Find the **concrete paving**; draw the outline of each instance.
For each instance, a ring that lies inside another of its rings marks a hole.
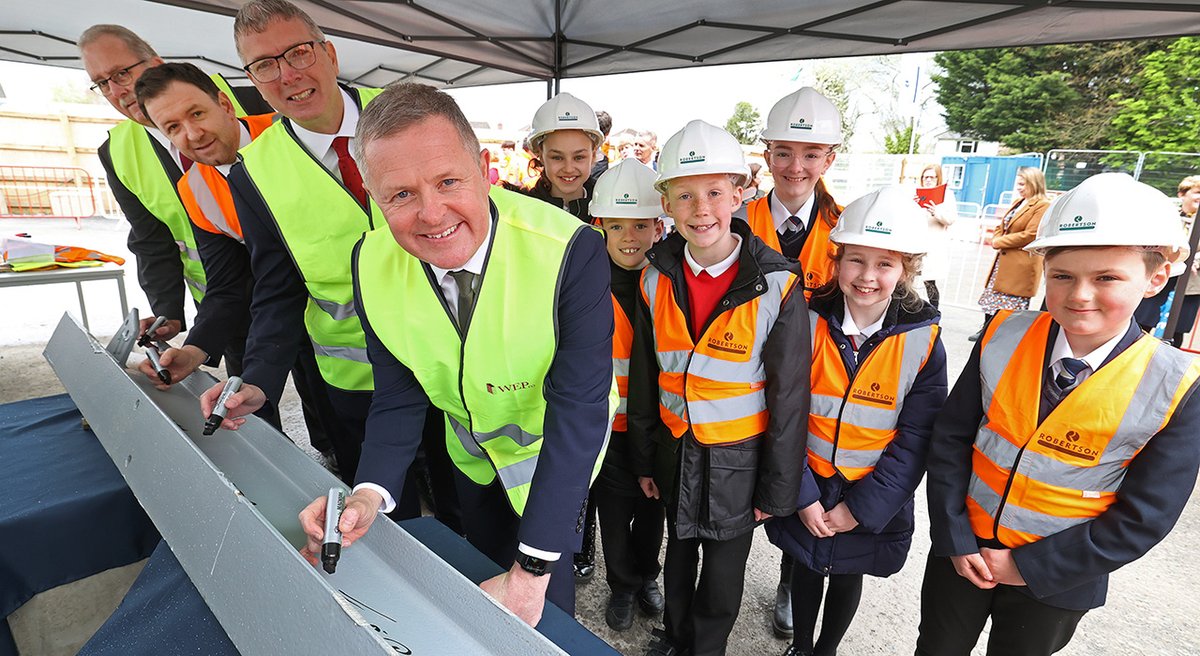
[[[1192,562],[1200,536],[1200,497],[1193,489],[1190,504],[1173,533],[1144,558],[1120,570],[1111,579],[1107,605],[1086,615],[1071,644],[1060,653],[1067,656],[1193,656],[1200,653],[1200,582]],[[79,312],[73,285],[61,285],[22,289],[0,289],[0,403],[60,393],[64,390],[40,353],[62,311]],[[861,607],[842,645],[841,654],[911,654],[917,633],[921,578],[929,546],[927,516],[923,485],[917,494],[917,530],[906,567],[892,578],[866,578]],[[780,654],[788,644],[771,636],[769,614],[778,578],[779,551],[758,530],[749,561],[741,613],[730,641],[729,654]],[[128,256],[123,244],[126,228],[121,220],[92,219],[77,230],[70,220],[0,221],[1,233],[28,232],[41,241],[86,246]],[[619,634],[606,627],[603,616],[609,593],[603,578],[603,557],[599,554],[600,566],[593,581],[577,586],[577,614],[581,622],[625,654],[640,654],[658,620],[639,616],[632,629]],[[977,329],[983,315],[974,309],[945,306],[941,323],[952,383],[970,354],[971,344],[965,338]],[[90,320],[97,336],[112,332],[121,320],[112,283],[84,285]],[[283,404],[285,430],[311,455],[295,395],[290,391]],[[130,260],[127,285],[131,305],[147,308],[136,281],[135,268]],[[985,652],[982,644],[971,653],[980,656]]]

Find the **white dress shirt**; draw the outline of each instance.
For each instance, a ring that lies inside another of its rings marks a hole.
[[[339,87],[343,100],[343,116],[341,124],[336,134],[323,134],[310,131],[292,121],[292,126],[299,141],[339,182],[343,182],[338,164],[338,157],[332,146],[335,137],[344,136],[349,137],[348,148],[353,152],[354,139],[360,112],[354,101],[347,92]]]
[[[240,130],[239,150],[248,145],[251,141],[251,136],[245,125],[240,120],[238,123]],[[229,173],[234,163],[233,161],[228,164],[223,164],[215,166],[215,167],[223,176],[228,177]]]
[[[1060,328],[1051,352],[1050,365],[1051,374],[1054,378],[1064,372],[1060,361],[1064,358],[1074,358],[1082,360],[1088,364],[1088,368],[1076,375],[1076,387],[1081,384],[1102,365],[1124,335],[1125,331],[1120,332],[1119,334],[1085,355],[1077,356],[1071,348],[1066,338],[1065,332]]]
[[[792,215],[782,203],[779,199],[777,194],[771,192],[769,204],[776,232],[783,232],[786,228],[786,224]],[[808,199],[798,210],[795,215],[807,231],[815,200],[815,192],[810,195]]]
[[[729,256],[722,260],[708,267],[703,267],[695,260],[690,252],[691,248],[690,244],[686,245],[684,251],[684,258],[687,265],[695,276],[698,276],[701,272],[706,271],[710,276],[714,278],[718,277],[727,271],[737,260],[740,254],[740,250],[742,245],[742,238],[737,233],[730,233],[736,240],[735,247]]]
[[[151,127],[147,127],[146,130],[154,139],[168,151],[170,156],[181,172],[186,173],[183,169],[180,152],[162,132],[156,128]]]

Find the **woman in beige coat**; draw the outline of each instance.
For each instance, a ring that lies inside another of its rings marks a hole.
[[[949,272],[949,242],[947,232],[949,228],[957,219],[957,202],[953,191],[947,188],[941,203],[925,203],[918,197],[918,202],[928,213],[928,251],[922,263],[921,274],[930,304],[937,308],[939,304],[940,294],[935,282],[947,280]],[[936,188],[944,184],[941,166],[933,164],[923,167],[920,175],[918,189]]]
[[[1015,187],[1018,198],[1009,209],[993,234],[991,245],[997,252],[985,289],[978,302],[985,312],[985,324],[999,309],[1028,310],[1030,298],[1037,293],[1042,273],[1042,258],[1022,250],[1035,239],[1040,220],[1051,202],[1046,195],[1045,179],[1039,168],[1023,167],[1017,171]],[[982,329],[969,340],[976,341],[982,333]]]

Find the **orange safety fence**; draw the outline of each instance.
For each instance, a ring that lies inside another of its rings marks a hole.
[[[98,215],[97,183],[85,169],[70,167],[21,166],[0,165],[0,218],[69,218],[78,219]]]

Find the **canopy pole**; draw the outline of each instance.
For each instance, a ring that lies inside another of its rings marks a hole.
[[[563,54],[563,48],[564,36],[562,32],[562,6],[563,0],[555,0],[554,51],[554,56],[553,75],[552,80],[548,81],[548,99],[560,93],[561,85],[561,77]]]
[[[1189,254],[1185,261],[1185,267],[1183,272],[1176,280],[1174,298],[1164,331],[1163,340],[1170,342],[1178,327],[1182,312],[1182,307],[1185,299],[1187,282],[1193,274],[1191,268],[1196,255],[1196,251],[1200,243],[1200,221],[1194,221],[1189,238]],[[1193,326],[1184,326],[1182,332],[1188,332]]]

